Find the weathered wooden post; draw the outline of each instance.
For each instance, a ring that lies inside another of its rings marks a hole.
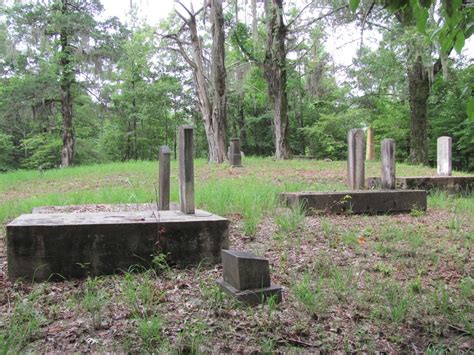
[[[180,196],[180,212],[187,214],[195,214],[194,185],[194,177],[193,142],[193,127],[188,125],[183,125],[179,127],[178,137],[179,147],[179,174]]]
[[[171,152],[168,146],[161,146],[159,152],[159,210],[169,210],[170,206],[170,156]]]
[[[240,139],[238,138],[231,138],[230,142],[229,153],[229,161],[232,167],[241,167],[241,156],[240,143]]]
[[[362,129],[351,129],[348,133],[348,186],[350,190],[355,190],[364,189],[365,171],[365,167],[364,140],[364,133]]]
[[[395,139],[383,139],[381,146],[381,181],[382,189],[396,189],[395,166]]]
[[[442,136],[437,139],[437,176],[452,176],[452,138],[448,136]]]
[[[375,154],[374,135],[374,131],[372,127],[369,127],[367,131],[367,139],[366,156],[366,160],[371,161],[375,159]]]

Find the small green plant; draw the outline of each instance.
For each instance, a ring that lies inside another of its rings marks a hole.
[[[421,276],[418,276],[416,279],[412,280],[409,286],[410,291],[416,294],[420,293],[422,288],[422,283]]]
[[[1,354],[14,353],[19,352],[38,331],[43,321],[43,317],[36,305],[40,294],[40,290],[36,289],[25,298],[18,296],[16,297],[15,304],[11,317],[8,321],[5,333],[3,333],[0,327],[0,346]]]
[[[167,261],[167,255],[163,253],[158,253],[160,254],[154,255],[152,261],[153,269],[159,274],[161,274],[170,275],[172,270]]]
[[[122,289],[125,299],[135,316],[139,317],[146,318],[150,312],[156,300],[161,298],[161,295],[157,295],[157,291],[153,282],[152,276],[152,272],[149,271],[141,274],[126,273],[124,277]]]
[[[243,212],[243,227],[245,235],[251,237],[255,237],[257,230],[258,223],[260,222],[262,212],[257,206],[249,204],[245,204]]]
[[[293,291],[298,301],[313,315],[315,315],[323,311],[324,305],[324,297],[321,289],[319,284],[319,280],[313,283],[308,273],[305,273],[302,279],[298,282],[297,282],[293,288]]]
[[[268,308],[270,319],[276,310],[278,306],[278,296],[274,294],[275,295],[272,295],[266,299],[266,304]]]
[[[358,236],[356,231],[348,231],[344,233],[343,233],[341,237],[342,242],[347,245],[351,247],[355,247],[358,246]]]
[[[448,226],[447,224],[448,229],[452,232],[456,232],[456,233],[460,231],[462,224],[462,223],[459,218],[455,215],[453,215],[451,219],[448,222]]]
[[[460,281],[459,288],[461,297],[466,300],[470,300],[474,299],[474,278],[467,276]]]
[[[222,305],[223,304],[225,295],[224,294],[221,290],[220,287],[213,282],[205,281],[204,281],[200,283],[200,289],[203,296],[210,304],[211,307],[218,307]]]
[[[422,210],[417,206],[415,206],[411,209],[410,214],[413,217],[420,217],[424,215],[425,213],[426,212]]]
[[[82,302],[84,309],[90,314],[92,322],[94,329],[100,329],[102,322],[102,316],[104,307],[107,302],[106,294],[100,287],[98,278],[93,278],[89,277],[84,284],[84,296]]]
[[[262,355],[263,354],[273,354],[275,350],[276,345],[276,341],[274,339],[270,338],[265,338],[262,343],[261,348]]]
[[[433,294],[433,299],[435,308],[440,312],[446,316],[450,314],[451,310],[451,303],[450,296],[448,290],[448,286],[442,283],[440,283],[434,291]]]
[[[179,336],[177,340],[178,352],[184,354],[198,354],[202,352],[201,349],[202,346],[206,337],[207,325],[206,323],[198,319],[191,322],[185,322],[183,330]]]
[[[323,234],[325,238],[329,238],[334,232],[334,228],[332,224],[328,221],[326,220],[322,220],[321,223],[321,228],[323,232]]]
[[[327,282],[339,300],[345,300],[351,292],[353,284],[354,276],[352,268],[348,268],[344,269],[338,266],[334,266],[329,269]],[[351,295],[354,296],[354,293]]]
[[[391,275],[393,272],[393,268],[392,266],[382,262],[377,262],[374,266],[374,271],[379,272],[387,276]]]
[[[297,233],[301,228],[305,219],[305,211],[302,205],[298,205],[289,210],[286,211],[275,218],[275,222],[279,228],[278,232],[284,234]]]
[[[162,332],[164,324],[163,320],[157,316],[145,318],[138,318],[138,333],[144,350],[147,350],[147,352],[154,352],[158,348],[162,341]]]
[[[404,322],[408,314],[411,305],[411,301],[410,296],[406,294],[404,290],[398,285],[394,285],[389,287],[387,291],[387,298],[389,306],[389,316],[392,321],[396,324],[400,324]]]

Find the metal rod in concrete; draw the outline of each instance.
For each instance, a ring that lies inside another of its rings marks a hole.
[[[388,138],[381,141],[381,181],[382,189],[396,189],[395,164],[395,140]]]
[[[180,212],[187,214],[195,214],[194,184],[194,178],[193,133],[193,126],[183,125],[179,127],[178,137],[179,151],[179,174],[180,196]]]
[[[171,152],[169,146],[161,146],[159,152],[159,210],[170,210],[170,156]]]
[[[375,159],[375,153],[374,134],[374,129],[371,127],[369,127],[367,131],[367,139],[366,156],[366,160],[371,161]]]
[[[442,136],[437,139],[437,176],[452,176],[452,138],[448,136]]]
[[[351,190],[360,190],[364,189],[365,179],[365,165],[364,142],[364,133],[362,129],[351,129],[348,133],[348,188]]]

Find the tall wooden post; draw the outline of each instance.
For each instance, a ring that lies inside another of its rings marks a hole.
[[[180,212],[187,214],[195,214],[194,185],[194,172],[193,139],[193,126],[183,125],[179,127],[178,137],[179,145],[179,174],[180,196]]]

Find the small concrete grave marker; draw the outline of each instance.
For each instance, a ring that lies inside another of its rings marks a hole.
[[[351,129],[348,133],[348,186],[350,190],[360,190],[364,189],[365,179],[364,142],[364,133],[362,129]]]
[[[447,136],[443,136],[438,138],[437,143],[437,176],[452,176],[452,138]]]
[[[382,189],[395,189],[395,181],[396,183],[395,174],[395,139],[383,139],[381,146],[381,181]]]
[[[161,146],[159,153],[159,210],[169,210],[170,208],[170,148],[166,146]]]
[[[193,145],[193,126],[183,125],[179,127],[179,135],[178,139],[179,143],[179,175],[180,197],[180,211],[185,214],[195,214],[194,187],[194,168]]]
[[[369,127],[367,131],[367,139],[366,156],[366,160],[371,161],[375,159],[375,153],[374,134],[374,129],[371,127]]]
[[[246,252],[227,250],[222,250],[221,254],[223,266],[223,280],[218,280],[217,282],[223,291],[235,298],[239,301],[251,305],[260,304],[270,297],[275,296],[278,303],[282,301],[282,287],[277,285],[271,285],[270,278],[269,264],[268,260],[257,256],[250,252]]]
[[[228,153],[229,162],[232,167],[242,167],[241,162],[242,156],[240,146],[240,139],[238,138],[233,138],[230,140],[230,144],[229,148]]]

